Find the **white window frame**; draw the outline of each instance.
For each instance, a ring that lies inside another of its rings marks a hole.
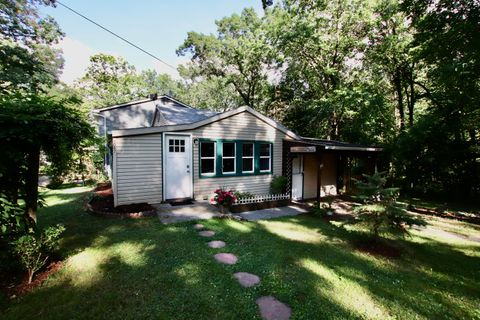
[[[259,172],[263,173],[270,172],[271,172],[272,166],[272,144],[270,143],[260,143],[259,146],[259,159],[269,159],[269,169],[267,170],[260,170],[261,161],[259,161]],[[261,149],[262,144],[267,144],[269,147],[269,156],[262,156],[261,153],[262,147]]]
[[[242,163],[242,173],[254,173],[255,171],[255,143],[253,142],[246,142],[242,144],[242,153],[241,157]],[[243,153],[243,145],[247,145],[245,144],[251,144],[252,146],[252,155],[250,156],[244,156]],[[248,171],[244,171],[243,168],[243,163],[244,159],[251,159],[252,165],[252,170]]]
[[[222,172],[223,175],[229,175],[236,174],[236,150],[237,144],[236,142],[224,141],[226,142],[222,142],[222,152],[221,156]],[[225,172],[224,169],[224,165],[223,160],[226,159],[232,159],[234,160],[234,164],[233,171]],[[233,156],[224,156],[224,150],[223,145],[229,143],[233,144],[234,148],[233,151]]]
[[[200,156],[199,170],[201,176],[215,176],[216,174],[216,167],[217,145],[216,141],[200,141],[200,150],[199,148]],[[214,145],[214,152],[212,157],[202,157],[202,151],[201,153],[203,143],[213,143]],[[202,160],[213,160],[214,166],[214,168],[213,173],[203,173],[202,170]]]

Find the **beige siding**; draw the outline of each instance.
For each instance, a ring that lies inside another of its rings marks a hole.
[[[337,195],[337,187],[336,182],[337,184],[336,167],[336,155],[329,153],[323,155],[322,158],[323,166],[321,176],[321,196],[332,195]]]
[[[318,168],[319,166],[316,155],[309,154],[304,156],[304,199],[308,199],[317,197],[317,190],[318,184],[317,186]]]
[[[322,161],[323,165],[321,173],[321,196],[332,195],[337,195],[336,176],[336,158],[334,154],[328,153],[324,153],[322,156]],[[317,195],[317,184],[319,163],[316,155],[305,155],[304,170],[304,198],[307,199],[315,198]]]
[[[244,112],[233,116],[207,125],[199,128],[192,131],[193,138],[228,139],[248,140],[257,141],[267,141],[273,143],[273,175],[267,175],[242,176],[234,177],[210,178],[199,178],[199,145],[193,145],[194,187],[194,194],[197,199],[203,198],[213,193],[214,190],[220,187],[232,188],[241,191],[246,191],[257,194],[268,194],[271,180],[274,175],[282,175],[282,143],[286,136],[284,133],[276,129],[247,112]]]
[[[151,203],[158,203],[162,201],[162,137],[160,133],[148,135],[114,138],[114,188],[116,205],[146,202]]]

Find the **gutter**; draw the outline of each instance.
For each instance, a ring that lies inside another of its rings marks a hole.
[[[326,150],[353,151],[364,151],[375,152],[379,152],[383,151],[383,148],[365,147],[356,147],[338,146],[326,146],[324,147]]]

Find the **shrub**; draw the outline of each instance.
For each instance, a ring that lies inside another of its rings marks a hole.
[[[287,192],[287,188],[288,180],[285,176],[274,176],[271,182],[270,186],[270,190],[271,194],[283,194]]]
[[[408,232],[407,228],[416,225],[425,225],[425,221],[418,217],[412,215],[408,213],[404,206],[396,202],[399,195],[399,188],[385,188],[386,180],[383,173],[376,173],[372,175],[363,175],[366,181],[357,181],[356,185],[359,195],[356,197],[363,203],[353,210],[357,215],[353,223],[358,223],[367,227],[376,238],[382,234],[404,235]]]
[[[47,185],[46,187],[49,189],[57,189],[61,187],[64,181],[62,177],[58,176],[53,176],[52,175],[51,180]]]
[[[255,194],[248,192],[234,191],[234,194],[237,199],[242,199],[255,197]]]
[[[10,201],[4,194],[0,194],[0,237],[10,237],[16,234],[23,233],[27,232],[28,228],[28,220],[25,215],[23,209],[17,204]]]
[[[65,228],[60,225],[56,225],[58,226],[46,228],[40,235],[30,234],[25,235],[12,242],[13,250],[18,257],[21,263],[28,272],[28,283],[31,283],[35,273],[45,265],[50,255],[56,248],[60,239],[60,235],[64,232]]]
[[[325,202],[318,202],[316,201],[313,205],[312,209],[312,213],[315,215],[322,216],[333,215],[335,211],[332,207],[332,205],[334,198],[332,197],[328,197],[324,198]]]

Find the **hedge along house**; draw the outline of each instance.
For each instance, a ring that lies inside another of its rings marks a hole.
[[[380,149],[353,145],[337,142],[302,138],[279,123],[248,107],[241,107],[237,109],[220,113],[209,112],[181,104],[173,107],[157,106],[150,127],[112,130],[113,160],[113,185],[115,205],[144,202],[153,203],[189,198],[194,199],[206,199],[216,188],[223,187],[256,194],[268,194],[272,177],[283,175],[288,177],[292,197],[297,200],[338,194],[338,178],[341,154],[354,153],[358,155],[367,156],[376,154]]]

